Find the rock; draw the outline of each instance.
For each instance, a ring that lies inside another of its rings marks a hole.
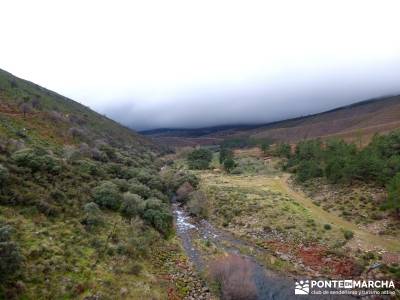
[[[120,292],[121,296],[126,296],[128,293],[128,289],[124,287],[122,288],[121,288]]]

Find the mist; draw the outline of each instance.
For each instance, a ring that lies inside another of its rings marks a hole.
[[[400,93],[400,38],[398,34],[398,12],[400,8],[398,1],[334,1],[330,2],[312,1],[248,1],[244,2],[222,1],[83,1],[24,1],[16,0],[1,5],[6,13],[0,20],[0,25],[5,29],[1,40],[8,43],[0,48],[0,68],[71,98],[126,125],[138,130],[158,128],[192,128],[219,125],[264,123],[323,111],[362,100]]]

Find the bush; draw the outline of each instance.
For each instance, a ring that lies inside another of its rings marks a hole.
[[[353,232],[349,230],[345,230],[343,233],[346,240],[349,240],[353,238],[354,237],[354,233]]]
[[[329,224],[324,224],[324,229],[327,230],[331,230],[332,226]]]
[[[166,210],[147,209],[144,213],[143,217],[145,221],[149,222],[153,227],[167,238],[173,233],[173,218],[171,214]]]
[[[4,182],[8,179],[9,175],[8,169],[4,167],[4,166],[0,164],[0,186],[2,186]]]
[[[248,300],[257,299],[257,292],[256,287],[253,281],[255,265],[252,262],[237,255],[230,254],[215,261],[210,265],[210,271],[211,277],[219,284],[221,295],[222,300]]]
[[[233,157],[233,151],[231,149],[224,147],[222,147],[220,151],[219,160],[220,164],[223,164],[225,160],[234,158]]]
[[[196,149],[189,154],[187,159],[188,165],[190,169],[197,169],[201,170],[202,169],[208,169],[213,155],[211,151],[206,149]]]
[[[178,189],[176,192],[176,200],[183,203],[187,202],[189,196],[194,190],[193,186],[188,182],[184,182]]]
[[[166,205],[160,200],[156,198],[151,198],[145,201],[144,210],[142,216],[145,221],[151,225],[158,231],[164,235],[164,237],[168,237],[172,234],[173,230],[173,218]]]
[[[128,189],[131,193],[139,195],[142,197],[146,199],[146,198],[150,197],[151,192],[150,188],[143,184],[135,180],[130,180]]]
[[[33,149],[27,148],[18,151],[13,154],[12,158],[18,166],[29,168],[33,172],[41,171],[45,171],[53,173],[57,173],[60,171],[61,167],[58,160],[41,149]]]
[[[23,259],[18,244],[11,240],[12,227],[5,225],[7,226],[0,226],[0,282],[4,282],[8,280],[13,278],[18,273],[21,268]]]
[[[207,218],[208,216],[208,201],[207,197],[204,192],[200,191],[196,191],[192,193],[191,192],[187,206],[190,213],[196,216],[203,218]]]
[[[144,201],[142,197],[136,194],[133,194],[129,192],[128,192],[123,195],[123,197],[120,210],[122,215],[127,218],[131,218],[143,212],[144,206]]]
[[[387,187],[388,193],[388,197],[386,202],[384,206],[386,208],[394,210],[400,218],[400,173],[398,173],[390,182]]]
[[[306,160],[301,162],[300,162],[296,176],[296,179],[301,182],[304,182],[310,179],[320,177],[323,175],[323,170],[322,170],[317,162],[312,160]]]
[[[104,222],[102,215],[102,213],[99,207],[96,203],[92,202],[88,202],[84,207],[85,217],[82,223],[90,227],[99,226],[97,225],[102,225]]]
[[[94,202],[98,204],[99,206],[107,208],[114,210],[118,210],[120,206],[121,200],[121,196],[118,189],[117,185],[109,181],[103,181],[99,186],[94,188],[93,190],[93,194]]]
[[[236,163],[235,162],[232,158],[229,158],[227,159],[223,162],[224,168],[229,174],[236,166]]]

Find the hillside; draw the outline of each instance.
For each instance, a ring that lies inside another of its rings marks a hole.
[[[2,121],[0,129],[2,133],[8,136],[18,136],[18,130],[24,129],[32,138],[36,137],[40,140],[55,144],[75,144],[81,142],[92,144],[96,141],[102,140],[112,145],[120,147],[133,146],[139,148],[144,144],[151,145],[148,141],[141,136],[113,121],[72,100],[25,80],[20,79],[7,72],[0,69],[0,110]],[[9,122],[13,122],[13,129],[10,125]]]
[[[181,248],[173,236],[173,219],[169,202],[169,185],[158,175],[161,165],[156,147],[147,139],[109,119],[72,100],[0,70],[0,299],[165,299],[169,297],[183,297],[188,290],[185,283],[180,283],[181,290],[176,289],[184,270],[190,270],[181,254]],[[201,287],[194,275],[184,277]],[[175,274],[174,280],[170,280],[165,274]]]
[[[173,145],[180,145],[184,144],[192,146],[195,144],[215,144],[220,142],[225,139],[240,138],[268,139],[287,142],[296,142],[300,140],[321,137],[321,138],[338,137],[346,140],[367,143],[375,133],[386,133],[400,127],[400,96],[392,96],[382,98],[369,100],[360,102],[347,106],[309,116],[275,122],[269,124],[229,126],[220,127],[202,128],[198,130],[155,130],[143,133],[157,141],[161,141]]]

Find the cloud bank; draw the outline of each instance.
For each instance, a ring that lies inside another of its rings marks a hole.
[[[398,13],[400,5],[399,1],[339,0],[330,2],[313,0],[297,1],[192,1],[188,0],[108,1],[48,0],[30,1],[16,0],[1,4],[5,12],[0,21],[4,46],[0,47],[0,67],[15,74],[63,94],[136,129],[146,129],[162,127],[199,127],[226,124],[267,122],[321,111],[368,98],[400,93],[400,37],[398,33]]]

